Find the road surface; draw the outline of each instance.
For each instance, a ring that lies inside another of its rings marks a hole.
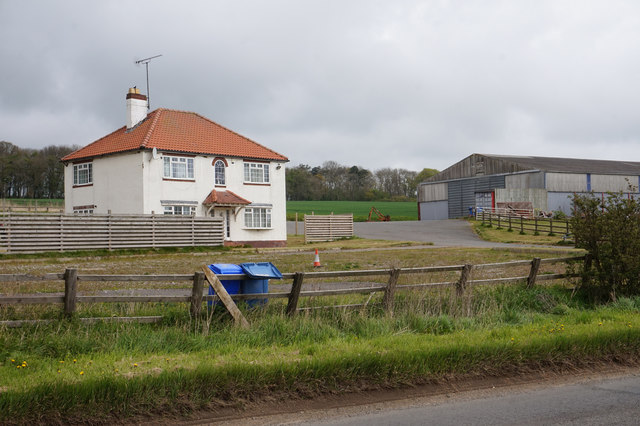
[[[361,425],[365,426],[388,425],[513,425],[640,425],[640,369],[620,376],[608,377],[562,379],[563,383],[555,384],[544,383],[479,390],[363,405],[267,416],[258,416],[225,422],[225,424],[262,425],[278,424],[297,425]]]
[[[434,247],[513,247],[513,244],[498,243],[483,241],[473,231],[470,223],[464,220],[449,220],[413,221],[373,222],[354,222],[354,234],[362,238],[398,241],[432,242]],[[287,228],[288,234],[295,234],[295,222],[287,222]],[[304,234],[304,222],[298,222],[298,234]]]

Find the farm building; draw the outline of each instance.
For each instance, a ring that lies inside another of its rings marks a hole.
[[[575,193],[593,193],[597,196],[603,196],[608,192],[621,192],[638,196],[640,184],[640,162],[541,157],[496,155],[486,154],[473,154],[435,175],[419,185],[418,192],[418,213],[421,220],[456,218],[469,215],[471,209],[494,209],[504,207],[517,209],[524,208],[531,208],[536,211],[561,211],[567,214],[571,212],[571,196]]]

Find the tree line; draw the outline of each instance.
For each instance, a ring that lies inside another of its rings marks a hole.
[[[344,166],[334,161],[327,161],[320,166],[312,167],[304,163],[286,170],[287,199],[291,201],[326,200],[344,200],[357,201],[380,200],[406,201],[415,199],[418,184],[439,171],[427,168],[419,172],[398,168],[384,168],[373,171],[356,166]]]
[[[50,146],[40,149],[21,148],[6,141],[0,141],[0,198],[64,199],[64,167],[59,159],[78,148],[77,146]]]
[[[398,168],[384,168],[373,171],[357,166],[344,166],[334,161],[328,161],[319,166],[313,167],[303,164],[286,169],[287,199],[292,201],[319,200],[350,200],[354,201],[375,200],[415,200],[418,184],[439,171],[427,168],[419,172]],[[64,198],[64,166],[59,159],[80,147],[77,146],[50,146],[40,149],[21,148],[7,141],[0,141],[0,198],[60,199]]]

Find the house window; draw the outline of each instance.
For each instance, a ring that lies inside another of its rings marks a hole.
[[[75,214],[93,214],[93,209],[74,209],[73,212]]]
[[[177,179],[187,179],[191,180],[194,179],[194,159],[186,157],[170,157],[167,156],[163,157],[164,165],[164,178]]]
[[[186,206],[176,205],[174,206],[164,206],[164,215],[195,215],[196,211],[196,206]]]
[[[92,163],[84,163],[80,164],[75,164],[73,167],[73,185],[85,185],[92,184]]]
[[[223,161],[221,160],[217,160],[214,165],[215,183],[215,185],[225,185],[225,165]]]
[[[244,181],[247,183],[270,183],[269,170],[269,164],[261,163],[250,163],[244,162]]]
[[[271,228],[271,208],[245,208],[245,227],[250,228]]]

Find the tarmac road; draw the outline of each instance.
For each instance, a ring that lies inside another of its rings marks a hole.
[[[401,241],[430,242],[435,247],[477,247],[481,248],[492,247],[513,247],[515,244],[494,243],[481,240],[473,231],[469,222],[462,220],[452,219],[448,220],[410,221],[375,222],[354,222],[354,231],[355,235],[362,238]],[[295,234],[295,222],[287,222],[287,229],[289,234]],[[298,234],[304,234],[304,223],[298,222]]]
[[[587,376],[561,377],[556,380],[502,387],[495,387],[429,396],[354,405],[346,405],[322,409],[312,409],[284,414],[248,416],[241,419],[222,421],[221,423],[231,425],[347,425],[369,426],[386,425],[485,425],[489,426],[510,425],[638,425],[640,416],[640,371],[635,369],[621,374],[603,375],[595,374]]]

